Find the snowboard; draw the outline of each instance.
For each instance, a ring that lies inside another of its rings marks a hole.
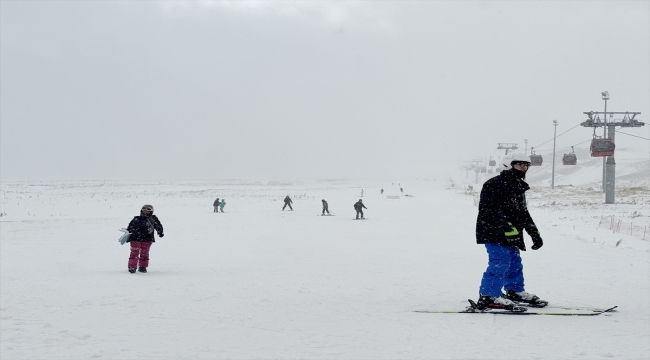
[[[122,245],[124,245],[126,243],[130,236],[131,235],[126,228],[120,228],[122,229],[117,229],[125,234],[121,235],[118,241]]]

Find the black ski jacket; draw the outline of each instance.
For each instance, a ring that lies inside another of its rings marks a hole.
[[[154,235],[153,233],[149,233],[148,226],[148,221],[146,216],[141,215],[133,218],[133,220],[128,225],[127,229],[131,235],[127,241],[155,242]],[[163,233],[163,227],[156,215],[151,215],[150,217],[153,223],[155,232],[157,232],[160,237]]]
[[[289,196],[286,196],[284,200],[285,203],[288,204],[292,203],[292,201]]]
[[[498,175],[486,181],[483,185],[480,195],[479,209],[476,226],[476,244],[494,243],[517,248],[526,251],[523,235],[524,228],[533,239],[540,238],[538,230],[529,213],[526,203],[525,193],[530,187],[524,180],[519,178],[513,169],[503,171]],[[512,225],[518,230],[519,235],[506,237],[505,233],[512,231]]]
[[[359,211],[360,210],[363,208],[366,208],[367,209],[364,204],[360,201],[359,201],[354,204],[354,206],[355,210]]]

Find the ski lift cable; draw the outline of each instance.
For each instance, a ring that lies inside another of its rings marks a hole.
[[[556,138],[564,134],[581,125],[581,123],[578,123],[573,127],[560,134],[554,137]],[[545,144],[553,140],[555,138],[552,138],[547,141],[539,145],[534,147],[535,148],[536,148]]]
[[[591,141],[591,139],[585,141],[566,147],[560,148],[556,148],[556,152],[558,150],[563,150],[568,149],[574,146],[580,145]],[[542,150],[536,150],[539,151],[550,151],[553,149],[544,149]]]
[[[573,145],[571,147],[583,144],[587,142],[591,142],[592,140],[590,139]]]
[[[635,137],[647,140],[650,140],[649,138],[647,138],[635,135],[625,133],[618,130],[615,131],[618,133],[624,134],[626,135]]]

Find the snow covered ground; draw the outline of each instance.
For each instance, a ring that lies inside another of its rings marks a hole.
[[[542,180],[533,182],[528,194],[531,213],[546,243],[540,250],[523,252],[527,289],[556,305],[604,307],[619,306],[619,312],[592,317],[479,315],[469,314],[420,314],[414,310],[462,310],[468,298],[477,299],[479,282],[488,260],[484,248],[475,244],[475,195],[464,190],[469,183],[461,176],[453,182],[443,179],[401,182],[407,196],[389,200],[386,195],[402,195],[397,182],[350,180],[275,183],[250,181],[122,182],[18,182],[1,184],[0,233],[0,356],[2,360],[25,359],[575,359],[650,359],[650,233],[642,237],[616,233],[598,225],[603,217],[614,216],[648,227],[650,211],[650,191],[647,187],[619,190],[616,205],[603,205],[603,194],[588,187],[564,186],[551,191]],[[117,243],[120,232],[144,203],[151,203],[165,228],[165,237],[156,241],[151,250],[150,273],[127,273],[128,246]],[[364,188],[367,221],[352,221],[355,202]],[[226,198],[225,214],[212,213],[212,203],[216,197]],[[320,199],[325,198],[336,216],[320,217]],[[293,198],[295,211],[280,211],[286,194]]]

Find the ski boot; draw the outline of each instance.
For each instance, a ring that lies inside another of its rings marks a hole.
[[[128,272],[130,273],[134,273],[136,272],[136,268],[128,268]]]
[[[147,271],[146,267],[139,267],[138,270],[138,272],[145,273],[147,273]]]
[[[516,304],[512,301],[504,297],[496,297],[481,295],[476,303],[476,309],[483,311],[489,309],[497,309],[515,311],[517,308]]]
[[[541,308],[547,306],[549,302],[542,300],[537,296],[535,294],[531,294],[524,291],[518,292],[512,290],[508,290],[502,296],[516,303],[523,304],[527,306]]]

